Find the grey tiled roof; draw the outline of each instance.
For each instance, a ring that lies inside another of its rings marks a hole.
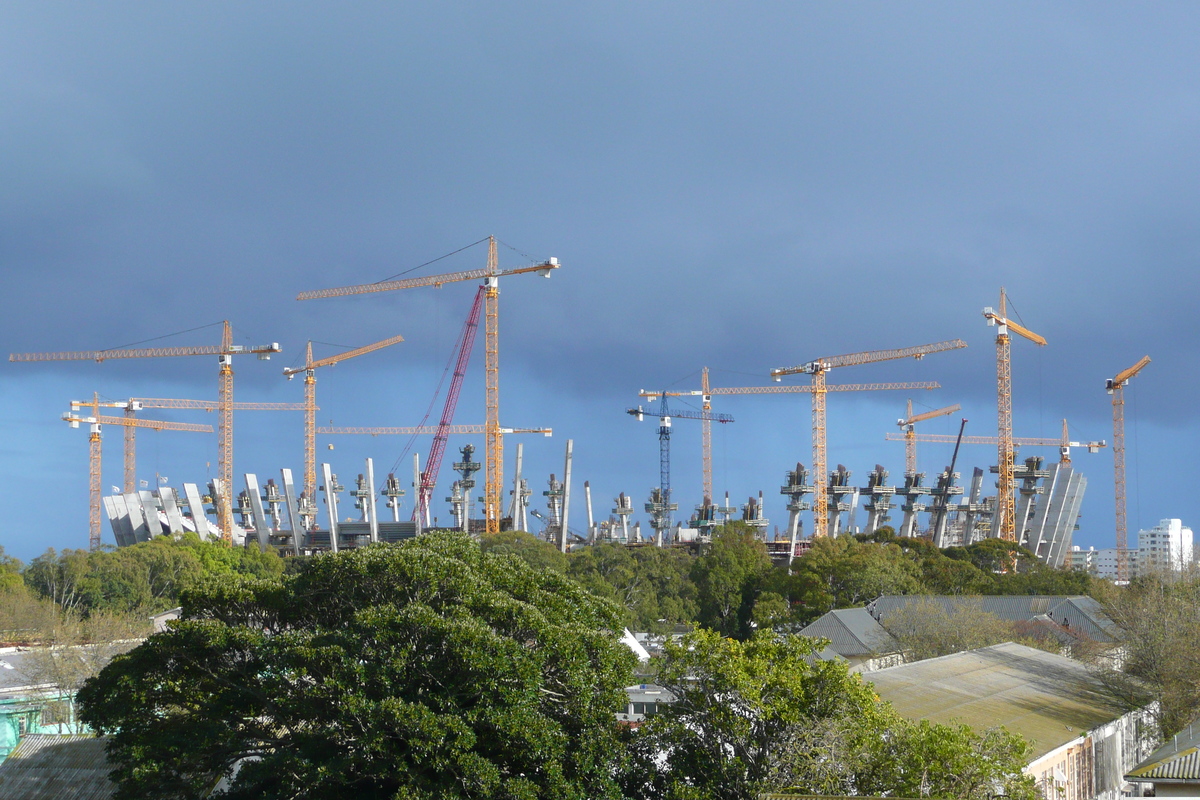
[[[982,610],[1009,621],[1028,621],[1043,615],[1094,641],[1113,644],[1121,638],[1121,631],[1112,620],[1105,615],[1099,603],[1088,596],[981,595],[948,596],[944,595],[884,595],[869,604],[866,608],[876,620],[885,621],[889,615],[915,602],[932,602],[950,609],[962,603],[976,604]]]
[[[899,652],[901,648],[894,638],[863,608],[835,610],[828,612],[800,631],[803,636],[824,638],[830,640],[830,649],[845,657],[866,656]]]
[[[1125,777],[1133,781],[1150,781],[1167,783],[1178,782],[1200,782],[1200,730],[1194,723],[1170,739],[1143,761],[1133,768]]]
[[[26,735],[0,767],[0,800],[21,798],[25,800],[105,800],[114,796],[114,787],[108,778],[109,766],[105,753],[105,739],[89,735],[36,735]]]

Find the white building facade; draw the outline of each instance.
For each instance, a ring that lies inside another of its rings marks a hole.
[[[1136,545],[1126,550],[1129,577],[1156,571],[1184,571],[1194,563],[1195,556],[1193,531],[1178,519],[1163,519],[1153,529],[1138,531]],[[1114,548],[1083,550],[1075,546],[1068,555],[1066,565],[1071,568],[1086,571],[1098,577],[1116,579],[1118,575],[1118,550]]]
[[[1138,566],[1140,573],[1152,570],[1182,572],[1194,563],[1193,540],[1193,530],[1183,525],[1181,519],[1165,519],[1153,528],[1138,532]]]

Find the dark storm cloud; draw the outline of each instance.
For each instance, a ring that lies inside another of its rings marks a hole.
[[[980,311],[1006,285],[1021,319],[1051,342],[1042,352],[1022,340],[1014,345],[1017,424],[1053,428],[1063,415],[1097,436],[1109,436],[1103,380],[1149,351],[1155,362],[1140,379],[1139,419],[1161,431],[1161,453],[1195,422],[1189,398],[1197,392],[1195,286],[1200,59],[1192,45],[1200,13],[1190,5],[866,4],[697,8],[691,5],[353,6],[287,3],[178,5],[25,3],[0,10],[0,261],[7,298],[0,336],[12,351],[115,347],[232,318],[242,343],[283,342],[282,360],[238,367],[239,397],[290,398],[276,363],[292,364],[308,339],[353,346],[402,332],[407,340],[382,362],[345,363],[323,383],[330,415],[413,425],[423,412],[469,305],[473,287],[296,303],[297,291],[381,280],[494,232],[504,266],[554,254],[566,265],[551,281],[516,278],[503,285],[505,411],[576,437],[596,461],[594,484],[640,496],[655,479],[652,435],[620,418],[636,391],[689,377],[706,364],[748,383],[765,382],[767,370],[825,355],[964,337],[969,351],[846,372],[838,381],[939,380],[946,389],[930,406],[962,402],[983,434],[994,411],[994,353]],[[195,397],[214,396],[214,364],[184,361],[7,366],[6,381],[19,385],[6,402],[43,403],[53,426],[65,392],[156,395],[160,379]],[[805,406],[747,412],[763,430],[783,426],[794,445],[775,451],[744,426],[761,464],[730,480],[769,487],[806,447]],[[240,451],[269,469],[298,460],[293,441],[273,454],[266,433]],[[1095,468],[1087,515],[1104,513],[1107,460]],[[431,267],[455,271],[483,265],[478,247]],[[904,401],[874,398],[852,408],[879,409],[883,426]],[[213,344],[217,328],[170,339],[171,344]],[[262,422],[264,430],[295,438],[288,422]],[[680,455],[680,483],[694,480]],[[50,472],[38,480],[80,481]],[[28,433],[24,452],[43,446]]]

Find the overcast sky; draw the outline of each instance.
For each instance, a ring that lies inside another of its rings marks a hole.
[[[8,3],[0,7],[0,340],[9,352],[220,343],[219,320],[231,319],[239,344],[281,343],[285,352],[269,362],[235,358],[237,400],[301,401],[303,384],[281,378],[313,339],[318,357],[402,333],[405,343],[318,372],[321,425],[415,425],[440,415],[436,391],[476,289],[472,284],[297,303],[297,292],[381,280],[495,234],[504,268],[555,255],[564,266],[548,280],[522,275],[501,283],[501,414],[505,426],[553,426],[554,438],[526,438],[526,470],[537,501],[569,438],[575,439],[573,526],[583,528],[582,481],[590,480],[598,518],[624,490],[639,509],[658,479],[657,428],[623,414],[642,388],[695,389],[706,364],[716,386],[766,385],[769,370],[822,356],[964,338],[968,350],[831,372],[829,382],[940,381],[942,389],[911,394],[917,411],[961,402],[963,413],[923,424],[932,433],[996,434],[995,333],[980,314],[1007,287],[1015,316],[1050,343],[1013,342],[1015,435],[1057,437],[1064,416],[1078,439],[1112,439],[1111,405],[1103,381],[1148,353],[1154,360],[1126,391],[1130,531],[1172,516],[1200,523],[1191,462],[1198,443],[1196,265],[1200,251],[1200,6],[1184,3],[621,3]],[[87,434],[59,420],[70,399],[148,397],[216,399],[217,363],[214,358],[7,364],[0,368],[0,545],[17,557],[87,544]],[[784,472],[811,459],[809,402],[801,396],[716,398],[737,421],[714,429],[715,488],[741,503],[762,489],[772,525],[785,525]],[[883,440],[905,409],[904,391],[830,396],[828,464],[846,463],[860,486],[877,462],[902,483],[904,445]],[[236,415],[235,474],[303,468],[301,414],[246,412]],[[216,436],[165,432],[140,435],[139,479],[203,483],[216,472]],[[403,439],[324,437],[318,452],[348,484],[370,455],[378,473],[412,474]],[[1113,546],[1112,453],[1074,456],[1089,484],[1076,544]],[[700,500],[699,423],[676,422],[672,481],[682,517]],[[455,421],[483,423],[482,335]],[[483,268],[487,247],[477,246],[411,274]],[[121,432],[105,430],[104,489],[121,483]],[[950,446],[921,446],[919,469],[932,473],[948,464]],[[994,464],[994,448],[967,447],[962,468]],[[215,414],[156,412],[157,418],[216,423]],[[450,471],[444,468],[436,513],[445,521]],[[453,437],[445,463],[469,440],[482,449],[482,437]]]

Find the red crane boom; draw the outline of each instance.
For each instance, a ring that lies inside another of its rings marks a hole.
[[[418,494],[418,503],[413,516],[420,514],[423,522],[428,516],[429,504],[437,478],[467,367],[478,327],[487,287],[482,285],[478,290],[472,307],[460,336],[459,350],[456,364],[442,414],[426,463],[426,468],[421,474],[421,484]]]

